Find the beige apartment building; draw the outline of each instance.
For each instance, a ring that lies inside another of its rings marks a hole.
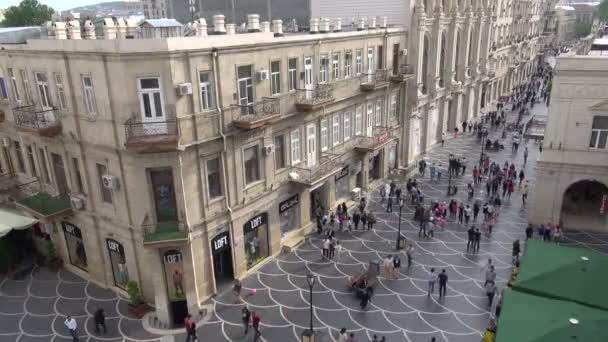
[[[148,302],[155,304],[158,317],[165,323],[180,318],[188,308],[193,309],[232,280],[256,269],[265,259],[297,244],[314,226],[317,207],[327,210],[353,198],[353,189],[366,189],[371,181],[406,163],[406,132],[402,129],[406,88],[412,69],[405,64],[406,31],[383,26],[382,20],[360,23],[357,30],[324,20],[310,23],[313,33],[281,34],[281,22],[274,22],[274,32],[270,32],[270,23],[250,22],[250,33],[237,34],[218,17],[212,31],[226,34],[209,34],[199,22],[191,36],[155,39],[128,39],[109,21],[104,21],[104,36],[95,38],[86,24],[82,36],[72,24],[66,33],[62,22],[52,26],[52,39],[29,40],[26,44],[1,46],[0,57],[1,165],[7,203],[39,219],[54,242],[66,268],[97,283],[121,292],[129,279],[139,283]]]

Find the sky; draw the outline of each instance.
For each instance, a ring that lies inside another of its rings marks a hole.
[[[107,0],[106,1],[102,0],[39,0],[40,3],[45,4],[49,6],[58,11],[60,11],[82,6],[94,4],[102,2],[111,1]],[[12,6],[15,6],[19,4],[20,0],[0,0],[0,8],[4,8]]]

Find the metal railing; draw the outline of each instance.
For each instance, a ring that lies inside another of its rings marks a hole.
[[[335,154],[331,153],[324,153],[321,157],[318,163],[313,166],[309,167],[291,167],[291,172],[298,175],[297,179],[294,180],[301,183],[312,184],[318,180],[323,178],[331,174],[331,172],[339,168],[340,166],[340,155]]]
[[[170,136],[171,137],[178,136],[179,132],[177,121],[176,119],[169,119],[165,121],[145,122],[140,119],[129,118],[125,123],[125,133],[127,142],[132,142],[141,140],[145,140],[145,138],[154,137]]]
[[[46,129],[50,128],[61,127],[61,123],[56,114],[55,109],[50,109],[37,111],[35,105],[30,105],[13,108],[13,112],[15,123],[17,127],[40,130],[41,129]]]
[[[393,128],[389,127],[380,126],[378,127],[374,127],[372,132],[372,136],[355,136],[353,144],[355,148],[372,149],[383,144],[387,142],[393,138]]]
[[[305,89],[301,89],[297,90],[296,94],[297,98],[296,103],[299,104],[310,105],[314,105],[326,102],[334,98],[333,91],[333,86],[325,84],[319,84],[316,88],[311,90]]]
[[[361,84],[363,85],[376,84],[389,81],[388,80],[388,74],[387,70],[377,70],[371,73],[361,75]]]
[[[413,75],[414,73],[414,68],[412,64],[400,64],[399,67],[399,74],[402,75]]]
[[[232,105],[229,109],[233,121],[252,122],[260,120],[266,117],[272,116],[280,114],[280,100],[277,98],[264,98],[251,104],[243,105],[238,104],[236,105]]]

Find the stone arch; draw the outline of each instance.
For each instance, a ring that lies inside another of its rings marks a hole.
[[[572,183],[566,189],[563,194],[560,218],[565,229],[584,230],[606,231],[607,216],[608,208],[608,186],[600,181],[592,179],[583,179]]]

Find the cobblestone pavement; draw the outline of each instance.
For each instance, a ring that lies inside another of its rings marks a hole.
[[[295,253],[283,254],[263,266],[260,271],[242,280],[246,293],[256,288],[257,294],[242,298],[252,310],[259,312],[262,318],[262,341],[273,342],[299,341],[302,331],[309,326],[309,294],[305,276],[308,270],[319,277],[313,291],[314,325],[318,341],[333,341],[339,328],[344,327],[355,333],[358,341],[369,341],[373,335],[386,336],[389,342],[428,342],[433,335],[440,342],[478,341],[491,316],[483,290],[483,267],[490,257],[497,268],[499,289],[504,287],[510,272],[511,243],[522,236],[527,222],[527,207],[523,205],[519,192],[503,204],[498,222],[490,239],[482,237],[480,253],[466,254],[466,227],[450,221],[443,231],[435,231],[435,238],[418,238],[418,226],[413,221],[413,207],[407,203],[402,210],[402,232],[415,247],[414,266],[408,269],[405,264],[396,280],[380,277],[374,296],[367,310],[361,310],[358,300],[345,283],[353,273],[363,271],[371,259],[380,261],[388,254],[395,254],[395,243],[399,221],[398,205],[393,213],[386,213],[379,203],[379,193],[375,191],[371,194],[370,205],[378,216],[378,223],[373,231],[338,232],[337,236],[345,249],[333,262],[321,261],[320,239],[314,234]],[[63,325],[63,317],[68,314],[76,317],[80,327],[81,341],[94,342],[108,341],[115,342],[159,341],[159,336],[145,332],[140,321],[127,318],[127,302],[116,295],[68,272],[52,273],[44,269],[36,269],[32,275],[21,281],[0,278],[0,342],[24,341],[71,341]],[[233,296],[228,292],[210,301],[214,309],[210,320],[199,326],[199,341],[252,341],[252,332],[244,336],[240,316],[241,305],[235,305]],[[444,148],[436,147],[425,157],[428,161],[446,166],[449,153],[467,157],[467,175],[452,180],[460,189],[456,199],[466,202],[466,184],[471,182],[470,169],[479,161],[480,147],[473,136],[466,134],[456,139],[447,140]],[[572,232],[567,235],[565,244],[581,246],[608,253],[608,235]],[[426,289],[427,272],[431,268],[446,269],[449,279],[446,299],[439,299],[437,293],[427,298]],[[430,183],[428,176],[418,178],[427,203],[431,200],[450,201],[446,194],[448,180],[445,171],[442,180]],[[108,334],[100,336],[93,332],[92,314],[97,307],[103,307],[107,313]],[[512,155],[510,149],[497,153],[490,152],[491,158],[501,163],[513,159],[519,171],[523,163],[522,147],[518,155]],[[534,180],[538,146],[530,142],[528,164],[525,169],[526,178]],[[481,188],[476,188],[476,197],[484,198]],[[546,111],[545,107],[537,106],[533,111]],[[185,341],[184,335],[178,335],[174,340]],[[530,196],[534,196],[534,187],[531,183]],[[401,258],[404,262],[407,258],[401,250]]]

